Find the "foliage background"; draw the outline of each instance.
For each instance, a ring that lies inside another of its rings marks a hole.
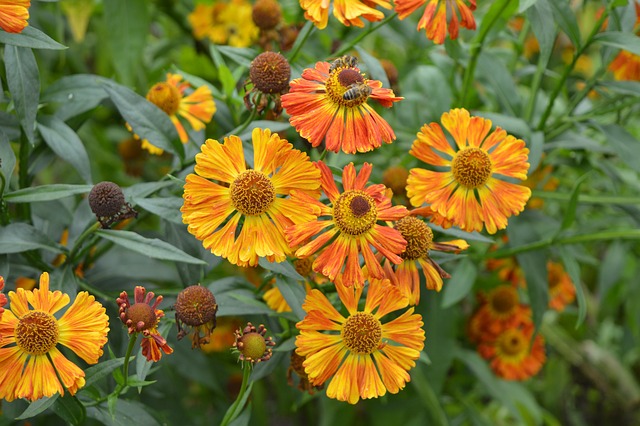
[[[180,289],[199,282],[213,290],[220,306],[219,316],[266,324],[278,343],[275,356],[252,373],[253,389],[250,402],[236,424],[477,424],[633,424],[640,417],[640,288],[637,284],[639,250],[640,82],[614,81],[607,67],[620,48],[640,55],[640,41],[633,31],[636,20],[633,1],[478,1],[476,32],[462,30],[459,38],[437,47],[415,28],[418,16],[348,29],[332,18],[323,32],[305,23],[293,50],[284,53],[292,61],[292,79],[318,60],[329,60],[344,52],[357,52],[369,75],[390,87],[378,59],[388,59],[398,68],[397,92],[406,99],[381,113],[397,133],[397,141],[365,155],[329,155],[328,163],[339,168],[350,161],[374,163],[373,181],[378,183],[389,166],[417,167],[419,162],[407,154],[419,128],[454,107],[464,106],[528,142],[532,172],[541,162],[552,167],[560,186],[555,191],[534,190],[545,202],[543,209],[530,209],[509,221],[507,254],[517,255],[527,277],[529,298],[540,332],[545,336],[548,361],[539,376],[521,384],[496,378],[465,337],[466,322],[473,309],[476,292],[498,285],[498,278],[484,267],[488,249],[500,237],[462,233],[472,246],[466,257],[438,258],[453,275],[441,293],[425,293],[417,311],[423,315],[427,337],[424,353],[404,391],[353,406],[327,399],[322,392],[310,397],[287,384],[286,372],[293,343],[291,335],[304,294],[290,265],[260,264],[259,281],[274,276],[294,311],[279,315],[267,308],[247,273],[210,254],[185,229],[179,211],[184,177],[192,170],[194,156],[205,138],[219,139],[238,130],[247,141],[254,126],[285,132],[289,142],[319,158],[285,121],[250,120],[241,98],[249,64],[260,50],[195,43],[186,18],[195,5],[188,0],[33,1],[28,29],[17,39],[1,33],[0,157],[5,178],[0,235],[0,272],[10,287],[17,277],[36,278],[44,270],[51,270],[53,286],[71,294],[87,289],[105,305],[111,320],[108,349],[121,358],[127,345],[126,332],[117,319],[116,295],[139,284],[166,297],[162,306],[167,312]],[[77,394],[86,407],[86,424],[210,424],[219,421],[236,394],[241,370],[230,352],[203,353],[175,340],[174,324],[166,323],[164,331],[175,353],[150,366],[139,355],[133,363],[137,378],[154,382],[129,391],[117,403],[112,418],[107,402],[91,405],[115,387],[110,371]],[[55,255],[69,253],[80,233],[95,221],[85,197],[94,183],[106,180],[118,183],[140,216],[124,228],[146,239],[159,239],[176,248],[137,246],[135,235],[102,230],[91,242],[97,249],[92,266],[79,278],[71,264],[52,268]],[[195,85],[208,84],[213,91],[218,111],[204,132],[190,132],[191,142],[183,147],[166,115],[144,99],[145,92],[168,72],[179,72]],[[547,312],[546,276],[540,273],[549,258],[562,261],[577,287],[578,300],[563,313]],[[128,175],[117,145],[129,137],[124,121],[146,128],[145,133],[172,154],[140,159],[141,176]],[[31,424],[63,424],[84,411],[72,402],[57,402],[27,421]],[[3,401],[0,424],[20,424],[28,403]],[[281,1],[285,22],[304,24],[303,13],[296,1]],[[594,31],[601,6],[611,11],[606,30]],[[530,54],[525,46],[529,37],[536,38],[540,52]],[[525,19],[521,32],[510,25],[517,16]],[[67,246],[58,243],[65,228],[70,231]],[[109,355],[97,366],[107,371]],[[597,98],[586,96],[590,88],[597,92]],[[578,59],[588,64],[578,70]]]

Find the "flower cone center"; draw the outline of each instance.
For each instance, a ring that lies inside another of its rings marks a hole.
[[[516,329],[509,329],[504,332],[498,339],[497,345],[500,350],[500,352],[510,356],[516,356],[525,353],[528,349],[528,342],[523,333]]]
[[[488,154],[480,148],[468,147],[458,152],[454,158],[452,164],[452,172],[457,182],[464,187],[471,189],[477,188],[485,184],[488,179],[491,175],[492,169],[491,161]]]
[[[179,293],[174,306],[176,314],[176,319],[190,326],[198,326],[206,324],[215,319],[218,307],[213,293],[205,287],[196,285],[188,287]]]
[[[256,332],[250,332],[243,335],[240,339],[238,346],[238,348],[243,355],[249,360],[257,360],[261,358],[265,353],[267,346],[264,337],[260,334]]]
[[[289,82],[291,73],[290,65],[284,56],[278,53],[268,51],[260,54],[252,61],[249,70],[250,74],[250,78],[255,87],[260,91],[267,94],[284,93],[289,86]]]
[[[157,321],[157,317],[155,311],[149,304],[145,303],[135,303],[127,309],[126,314],[126,319],[131,320],[133,325],[136,325],[137,330],[147,330],[152,328],[156,326]]]
[[[178,110],[182,96],[178,88],[165,82],[161,82],[154,85],[147,94],[147,100],[148,100],[157,106],[170,116],[175,114]]]
[[[41,355],[50,351],[58,343],[59,331],[57,321],[53,316],[45,312],[39,311],[33,311],[24,315],[19,321],[15,331],[16,342],[17,346],[25,352],[34,355]]]
[[[311,272],[312,270],[313,260],[310,258],[306,258],[302,259],[297,259],[293,262],[295,270],[303,277],[307,277]]]
[[[359,190],[351,190],[342,194],[338,199],[334,208],[334,219],[337,226],[344,233],[355,236],[360,235],[368,231],[375,225],[377,218],[377,208],[372,197]]]
[[[428,255],[428,251],[431,249],[433,240],[433,233],[430,227],[420,220],[412,216],[408,216],[399,220],[396,224],[396,228],[407,242],[406,250],[401,255],[402,259],[413,260],[422,258]]]
[[[343,95],[349,90],[351,85],[355,83],[366,83],[366,80],[360,72],[355,69],[339,67],[330,74],[325,84],[327,95],[332,103],[351,108],[361,105],[366,102],[368,96],[357,96],[349,100],[344,99]]]
[[[380,321],[371,314],[364,312],[358,312],[348,317],[344,325],[341,333],[344,343],[351,352],[359,354],[370,354],[376,350],[380,345],[382,334],[382,329]]]
[[[491,294],[490,301],[492,307],[494,311],[500,314],[506,314],[510,313],[514,310],[518,303],[518,297],[516,289],[512,287],[507,285],[496,288]]]
[[[275,189],[270,179],[263,173],[253,170],[247,170],[240,174],[231,185],[230,189],[231,193],[231,198],[233,205],[237,210],[246,215],[259,215],[266,212],[276,197]]]

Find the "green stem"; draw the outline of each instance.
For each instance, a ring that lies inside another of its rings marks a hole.
[[[541,130],[545,128],[546,123],[551,113],[555,100],[564,87],[567,79],[573,70],[579,58],[592,43],[595,36],[599,33],[603,23],[608,16],[611,9],[607,8],[596,23],[584,44],[577,49],[570,65],[565,68],[558,82],[550,96],[547,107],[544,112],[537,127],[537,130]],[[611,2],[612,5],[615,2]]]
[[[133,350],[133,348],[137,340],[138,333],[130,334],[130,339],[125,355],[125,359],[124,363],[123,368],[124,381],[122,387],[123,388],[127,386],[128,376],[129,363],[129,359]]]
[[[491,28],[500,17],[510,2],[510,0],[499,0],[501,3],[499,12],[492,16],[492,18],[486,25],[483,23],[479,33],[477,35],[471,47],[471,56],[463,78],[463,83],[462,90],[460,94],[460,106],[464,107],[466,104],[467,96],[470,92],[478,60],[483,47],[483,44]]]
[[[67,263],[73,263],[77,254],[78,250],[81,248],[84,241],[97,230],[101,227],[101,223],[97,222],[92,225],[86,228],[80,236],[76,240],[73,248],[67,258]]]
[[[516,247],[487,252],[482,258],[504,258],[513,256],[521,253],[540,250],[553,245],[574,244],[591,242],[604,240],[621,239],[640,240],[640,229],[622,229],[620,230],[606,231],[589,234],[577,235],[562,237],[550,238]]]
[[[341,56],[345,54],[351,50],[354,46],[367,36],[386,24],[397,16],[395,12],[385,18],[375,25],[372,25],[366,30],[350,41],[346,44],[340,47],[334,54],[336,57]]]
[[[250,114],[246,120],[236,128],[229,132],[229,135],[237,135],[246,129],[257,115],[256,108],[252,108]]]
[[[227,426],[237,416],[236,412],[243,407],[239,407],[240,403],[244,397],[247,389],[248,381],[251,371],[250,363],[245,363],[243,366],[243,379],[239,393],[235,401],[227,411],[220,425],[221,426]]]
[[[582,203],[599,204],[607,205],[618,204],[640,204],[640,197],[628,196],[613,196],[591,195],[586,195],[580,194],[578,197],[578,202]],[[531,197],[535,197],[553,200],[569,201],[571,197],[571,194],[534,190]]]
[[[323,161],[326,156],[328,152],[328,149],[325,148],[320,157],[318,160],[319,161]]]
[[[291,53],[289,59],[289,63],[294,63],[298,57],[300,53],[302,48],[306,42],[309,37],[311,33],[315,31],[315,28],[311,28],[307,31],[303,28],[302,32],[303,31],[304,31],[302,40],[295,46],[294,45],[294,49]],[[310,21],[308,21],[306,25],[310,26],[314,24]]]

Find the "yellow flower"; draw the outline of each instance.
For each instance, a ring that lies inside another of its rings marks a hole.
[[[188,15],[188,19],[193,29],[193,34],[196,39],[202,39],[207,38],[212,42],[216,44],[227,44],[234,47],[247,47],[253,44],[257,40],[259,33],[258,27],[253,23],[252,14],[252,5],[244,0],[231,0],[231,2],[216,2],[210,5],[198,4],[193,11]]]
[[[0,28],[7,32],[14,33],[20,33],[28,25],[30,0],[0,0]]]
[[[485,226],[490,235],[506,227],[508,216],[520,214],[531,194],[531,189],[498,178],[503,177],[525,180],[529,166],[527,161],[529,151],[522,140],[508,134],[499,127],[491,133],[491,121],[481,117],[471,117],[466,109],[455,109],[443,114],[441,120],[443,125],[453,137],[458,150],[452,148],[438,122],[423,126],[409,153],[429,165],[446,168],[443,172],[416,168],[411,170],[407,183],[407,194],[413,206],[420,207],[425,201],[435,211],[466,231],[481,231]]]
[[[364,27],[363,18],[370,22],[377,22],[384,18],[384,13],[376,9],[377,6],[387,9],[391,9],[391,3],[385,0],[333,0],[333,16],[346,26],[351,26]],[[305,10],[304,17],[320,29],[326,28],[328,21],[330,2],[329,0],[299,0],[301,8]]]
[[[184,223],[188,224],[188,231],[202,241],[205,248],[239,266],[257,266],[259,256],[278,262],[284,261],[291,250],[284,238],[284,229],[295,223],[314,220],[314,216],[299,198],[303,193],[314,200],[319,195],[320,173],[313,165],[306,154],[294,149],[292,145],[267,129],[255,128],[252,133],[254,160],[254,169],[247,169],[241,140],[233,135],[224,139],[224,144],[210,138],[201,146],[202,152],[196,155],[195,173],[187,176],[183,194],[184,204],[181,209]]]
[[[40,276],[40,288],[29,292],[18,287],[17,292],[9,292],[10,308],[3,313],[0,322],[0,334],[3,338],[0,344],[0,397],[10,401],[20,397],[32,401],[59,393],[64,396],[65,387],[72,396],[85,384],[85,373],[76,365],[65,357],[58,348],[58,344],[64,345],[89,364],[95,364],[103,353],[102,348],[107,341],[108,319],[104,307],[86,292],[79,292],[73,303],[59,319],[54,314],[69,304],[70,300],[69,296],[59,291],[50,292],[49,287],[49,275],[45,272]]]
[[[319,290],[313,290],[306,297],[303,307],[308,315],[295,326],[301,331],[296,340],[297,354],[306,358],[303,364],[310,386],[320,386],[332,377],[326,392],[328,397],[354,404],[360,399],[376,398],[385,395],[387,391],[394,394],[399,392],[410,379],[408,372],[415,364],[424,346],[425,335],[421,316],[413,313],[413,307],[391,320],[383,323],[382,319],[388,314],[407,307],[408,299],[386,280],[370,280],[364,308],[360,311],[357,306],[364,289],[355,286],[347,287],[337,279],[336,286],[339,296],[348,313],[346,317],[339,313]]]

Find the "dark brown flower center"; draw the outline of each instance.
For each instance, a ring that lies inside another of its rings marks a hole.
[[[359,190],[350,190],[343,193],[338,199],[334,207],[334,219],[337,226],[344,233],[355,236],[360,235],[368,231],[375,225],[377,218],[377,208],[372,197]]]
[[[155,311],[148,303],[135,303],[126,310],[126,320],[131,320],[134,327],[139,331],[151,329],[156,326],[157,318]]]
[[[344,343],[351,352],[358,354],[370,354],[378,348],[381,342],[382,334],[382,327],[380,321],[371,314],[364,312],[358,312],[348,317],[341,332]]]
[[[240,174],[231,185],[231,199],[234,206],[237,210],[246,215],[259,215],[265,212],[271,205],[276,197],[275,189],[270,179],[263,173],[253,170],[247,170]]]
[[[457,182],[461,185],[470,189],[474,189],[484,185],[491,175],[492,169],[491,161],[488,154],[482,149],[471,147],[463,149],[457,153],[452,162],[452,172]]]
[[[58,325],[56,319],[51,315],[45,312],[39,311],[31,311],[23,316],[19,321],[15,329],[16,345],[25,352],[34,355],[42,355],[54,348],[58,341],[59,333]]]
[[[194,285],[186,288],[178,294],[174,307],[176,315],[176,319],[190,326],[199,326],[208,323],[214,319],[216,315],[218,307],[216,300],[212,292],[204,286]]]
[[[364,82],[364,78],[361,73],[351,68],[343,69],[338,73],[338,81],[342,86],[346,88],[350,87],[353,83],[360,83]]]
[[[490,295],[490,302],[492,307],[494,311],[501,314],[505,314],[509,313],[514,310],[518,303],[518,297],[516,289],[508,285],[504,285],[497,288],[492,291]]]
[[[279,53],[267,51],[260,54],[251,62],[249,73],[251,81],[258,90],[266,94],[284,93],[288,89],[291,72],[290,66],[286,58]]]
[[[433,233],[430,227],[420,220],[413,216],[408,216],[401,219],[396,223],[395,227],[407,242],[406,250],[401,255],[402,259],[413,260],[422,258],[428,255],[428,251],[431,249],[433,240]]]

